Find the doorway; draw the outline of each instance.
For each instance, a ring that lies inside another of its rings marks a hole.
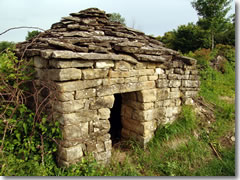
[[[112,144],[118,143],[121,139],[121,132],[122,128],[121,115],[122,99],[122,98],[121,94],[114,94],[115,99],[113,107],[111,110],[110,119],[109,119],[111,127],[109,132],[111,135]]]

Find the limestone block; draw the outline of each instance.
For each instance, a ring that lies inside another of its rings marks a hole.
[[[155,104],[155,108],[163,107],[163,102],[165,101],[156,101]]]
[[[125,78],[106,78],[108,79],[103,79],[103,84],[104,86],[107,85],[121,84],[125,82]]]
[[[132,117],[134,120],[141,121],[150,121],[154,120],[155,116],[155,110],[153,109],[149,109],[151,110],[146,110],[142,111],[138,110],[140,111],[135,110],[137,111],[133,111]]]
[[[160,74],[158,75],[163,74],[164,74],[164,70],[161,68],[156,68],[155,70],[156,74]]]
[[[108,96],[100,97],[96,98],[95,102],[92,102],[90,105],[90,109],[95,110],[93,109],[108,108],[112,108],[113,106],[114,101],[114,97],[115,96],[112,95]]]
[[[181,86],[181,80],[169,80],[169,87],[176,87],[174,88],[179,87]]]
[[[188,97],[193,97],[197,95],[198,93],[198,91],[187,91],[182,93],[185,95],[183,96]]]
[[[169,69],[164,72],[169,75],[169,74],[173,74],[174,73],[174,69]]]
[[[74,92],[67,92],[63,93],[65,92],[61,93],[62,92],[58,93],[57,92],[57,96],[56,94],[58,100],[61,101],[70,101],[74,100]]]
[[[154,75],[152,76],[148,76],[148,80],[150,81],[154,81],[158,79],[158,75]]]
[[[108,119],[110,116],[110,109],[108,108],[102,108],[98,110],[98,112],[100,119]]]
[[[96,148],[97,152],[101,152],[105,151],[105,147],[103,142],[100,142],[96,144]]]
[[[100,122],[101,126],[98,128],[106,130],[106,132],[109,132],[111,126],[110,125],[110,121],[108,120],[100,120]]]
[[[189,79],[189,76],[191,75],[181,75],[181,79],[185,80]]]
[[[172,117],[172,116],[177,114],[180,113],[181,108],[179,107],[167,107],[163,110],[165,111],[165,116],[168,117]]]
[[[179,68],[175,68],[177,69],[174,69],[174,73],[176,74],[180,74],[183,75],[184,73],[185,72],[181,69]]]
[[[140,71],[143,69],[139,70],[133,70],[129,71],[129,76],[131,77],[135,77],[140,76]]]
[[[157,97],[157,90],[155,89],[149,89],[151,90],[146,90],[138,91],[137,93],[137,97],[138,101],[146,103],[144,102],[152,102],[156,101]]]
[[[33,58],[34,66],[37,68],[47,68],[48,64],[48,60],[42,58],[38,56],[34,56]]]
[[[141,69],[145,69],[146,68],[145,63],[141,62],[140,64],[140,62],[134,66],[134,69],[138,69],[137,70]]]
[[[104,142],[106,152],[107,151],[111,151],[112,147],[112,141],[110,140],[108,140]]]
[[[154,75],[155,72],[154,69],[143,69],[139,71],[139,75],[142,76],[150,75]]]
[[[63,125],[72,125],[76,124],[77,125],[83,122],[95,121],[99,120],[98,119],[97,111],[95,110],[81,110],[76,113],[62,114],[54,112],[53,117],[56,121],[57,120]]]
[[[130,72],[126,71],[110,71],[109,73],[109,77],[112,78],[123,78],[130,77]]]
[[[108,133],[105,133],[107,134],[97,136],[97,141],[100,142],[98,141],[102,142],[105,142],[110,140],[111,142],[110,137],[112,136]]]
[[[178,88],[170,88],[170,91],[173,92],[180,92],[180,89]]]
[[[115,69],[117,70],[124,71],[128,71],[133,68],[131,67],[130,63],[123,61],[119,61],[115,63]]]
[[[190,73],[192,75],[197,75],[198,74],[198,70],[191,70]]]
[[[189,75],[189,79],[192,80],[199,80],[199,76],[197,75]]]
[[[141,90],[142,88],[142,90],[147,89],[156,88],[156,86],[155,81],[147,81],[143,82],[138,83],[140,84],[140,88],[137,88]]]
[[[138,80],[140,82],[148,81],[148,76],[140,76]]]
[[[194,102],[192,98],[185,98],[183,101],[184,104],[187,105],[194,105]]]
[[[96,68],[102,69],[107,68],[114,67],[114,62],[112,61],[97,61],[95,65]]]
[[[171,107],[175,106],[175,100],[173,99],[166,99],[168,100],[164,100],[163,105],[163,106],[167,107],[165,106],[171,106]]]
[[[170,91],[170,89],[168,88],[165,88],[161,89],[157,89],[157,100],[164,100],[168,98]]]
[[[153,132],[156,128],[156,123],[153,121],[140,123],[137,121],[132,120],[122,121],[123,127],[123,133],[124,135],[124,131],[130,130],[128,138],[131,137],[138,137],[138,136],[147,137],[152,136]],[[134,135],[132,136],[132,133],[130,132],[134,132]]]
[[[83,79],[98,79],[107,77],[108,73],[108,70],[102,69],[84,69],[83,71],[82,69]]]
[[[167,79],[167,75],[165,74],[159,74],[158,77],[160,79]]]
[[[169,92],[168,94],[168,98],[172,99],[176,98],[180,98],[181,96],[181,92]]]
[[[73,80],[77,80],[81,79],[81,71],[80,69],[72,68],[69,68],[65,69],[49,69],[48,72],[48,76],[50,80],[59,81]]]
[[[179,61],[173,61],[173,67],[178,67],[182,68],[183,66],[183,62]]]
[[[98,161],[104,161],[110,158],[111,156],[111,151],[109,151],[105,152],[95,153],[95,159]]]
[[[155,121],[151,121],[149,122],[144,122],[142,123],[144,127],[144,135],[142,136],[147,136],[150,135],[146,132],[151,132],[151,133],[156,130],[157,126],[156,122]]]
[[[176,74],[168,74],[168,79],[171,80],[178,80],[182,79],[182,75]]]
[[[156,67],[156,63],[152,63],[151,62],[147,63],[147,68],[150,69],[155,69]]]
[[[78,100],[79,99],[83,99],[92,97],[96,97],[96,89],[92,88],[90,89],[86,89],[78,91],[76,91],[75,95],[75,99]]]
[[[154,107],[154,103],[150,102],[151,103],[146,103],[145,101],[145,103],[134,101],[127,101],[126,104],[130,106],[132,108],[136,110],[144,110],[153,109]]]
[[[120,84],[114,84],[116,85],[112,85],[102,86],[97,88],[97,96],[103,96],[110,95],[118,93],[122,92],[121,91],[121,89],[122,85]]]
[[[75,60],[71,61],[67,60],[69,61],[63,60],[58,60],[52,59],[48,61],[50,62],[49,63],[50,67],[57,68],[62,68],[60,69],[67,68],[78,68],[93,67],[94,62],[92,61],[87,61],[79,60],[80,61]]]
[[[137,91],[141,89],[142,88],[143,88],[140,83],[125,83],[127,84],[122,84],[120,87],[120,92],[123,93],[134,91]]]
[[[69,125],[62,127],[62,134],[64,139],[68,140],[72,140],[86,137],[87,135],[88,137],[88,122],[82,122],[81,124],[77,125]]]
[[[47,69],[43,69],[35,68],[35,77],[41,80],[48,80],[48,70]]]
[[[83,153],[81,144],[73,147],[65,148],[61,147],[59,148],[59,152],[58,156],[63,160],[68,161],[66,162],[75,161],[77,160],[83,156]]]
[[[95,98],[94,96],[94,98],[90,98],[86,99],[84,107],[84,110],[89,110],[91,102],[93,102]]]
[[[74,101],[58,102],[55,103],[53,107],[55,110],[61,113],[69,113],[76,112],[80,110],[84,107],[85,100],[74,100]]]
[[[74,81],[66,82],[56,83],[57,89],[58,91],[63,92],[71,92],[73,91],[85,89],[99,86],[102,84],[102,79],[97,79],[95,80],[90,80],[78,81]]]
[[[190,70],[184,70],[184,74],[186,75],[190,75]]]
[[[121,108],[121,116],[125,118],[132,118],[133,109],[127,105],[125,105],[123,104]]]
[[[174,105],[179,106],[180,106],[182,102],[181,99],[175,99],[175,103],[177,103]]]
[[[141,81],[137,79],[139,78],[135,77],[128,77],[130,78],[125,78],[124,81],[124,83],[129,83]]]
[[[185,87],[199,87],[199,81],[195,80],[182,80],[182,86]]]
[[[157,83],[157,87],[159,88],[163,88],[168,87],[169,81],[165,79],[161,79],[156,81]]]
[[[138,134],[142,134],[140,135],[144,134],[144,127],[143,125],[138,122],[140,121],[132,120],[128,120],[124,119],[122,122],[123,129],[127,129],[132,131]]]

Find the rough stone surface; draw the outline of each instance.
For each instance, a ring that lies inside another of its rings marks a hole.
[[[161,124],[171,123],[176,120],[181,110],[181,105],[194,103],[193,98],[198,94],[200,83],[195,59],[181,56],[178,52],[164,47],[162,43],[154,38],[136,30],[126,27],[118,23],[109,21],[108,16],[105,12],[95,8],[90,8],[63,18],[60,22],[56,23],[33,42],[28,41],[18,44],[16,53],[20,58],[24,52],[24,58],[33,60],[36,79],[54,84],[56,88],[52,94],[56,94],[56,99],[50,99],[48,108],[53,110],[50,114],[53,120],[60,122],[63,138],[60,142],[58,153],[59,164],[68,166],[77,162],[86,154],[92,153],[98,162],[106,163],[110,160],[112,147],[111,135],[109,131],[111,125],[109,120],[115,100],[114,95],[121,94],[122,101],[120,113],[122,125],[121,138],[127,139],[133,138],[144,147],[152,138],[157,127]],[[48,96],[48,91],[44,92],[39,96],[42,100]],[[43,88],[39,82],[37,88]]]

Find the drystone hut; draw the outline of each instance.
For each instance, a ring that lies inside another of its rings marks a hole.
[[[37,78],[43,81],[52,80],[56,86],[57,99],[53,104],[54,113],[53,118],[61,123],[63,138],[58,149],[58,159],[60,164],[67,165],[77,162],[87,153],[92,153],[98,161],[107,162],[111,156],[112,143],[116,137],[135,139],[144,146],[153,136],[158,125],[173,122],[181,110],[181,105],[193,102],[191,98],[197,94],[199,87],[198,72],[196,68],[196,60],[181,56],[178,52],[164,47],[162,43],[143,33],[116,22],[111,22],[105,12],[95,8],[91,8],[73,14],[67,17],[63,17],[61,21],[52,25],[51,29],[40,34],[33,42],[27,41],[18,45],[18,52],[27,59],[33,59]]]

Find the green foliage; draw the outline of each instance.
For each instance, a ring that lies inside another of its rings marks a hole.
[[[208,37],[206,35],[205,31],[198,26],[193,24],[194,23],[190,23],[187,25],[183,25],[179,26],[177,30],[175,30],[165,33],[163,37],[159,38],[158,39],[164,43],[167,47],[175,50],[179,50],[183,53],[189,52],[190,51],[194,51],[198,49],[200,47],[208,47],[209,41]]]
[[[48,121],[46,116],[45,116],[40,112],[36,113],[26,107],[25,94],[29,95],[30,93],[29,88],[27,83],[32,81],[31,74],[32,76],[33,71],[28,61],[18,60],[12,51],[7,50],[6,53],[0,54],[0,60],[1,64],[0,69],[0,140],[0,159],[1,163],[0,170],[0,175],[49,175],[52,170],[50,170],[56,166],[54,159],[57,148],[56,140],[61,139],[60,125],[58,122]]]
[[[15,88],[20,85],[19,82],[20,81],[26,81],[31,79],[33,77],[31,76],[33,73],[33,69],[29,66],[31,62],[26,62],[23,60],[18,60],[14,53],[12,51],[8,50],[7,49],[6,53],[0,54],[0,79],[4,80],[7,84],[5,84],[1,82],[0,85],[0,89],[5,88],[6,88],[6,85],[10,85],[14,87]]]
[[[190,133],[196,126],[197,119],[196,118],[195,114],[190,106],[183,106],[182,109],[181,114],[180,114],[178,119],[173,123],[172,124],[168,124],[161,126],[156,130],[155,135],[151,142],[149,143],[150,147],[152,143],[154,145],[156,141],[166,141],[178,135],[185,133]]]
[[[216,159],[214,159],[208,163],[208,164],[197,170],[194,174],[196,176],[235,176],[235,146],[233,146],[231,150],[227,149],[225,149],[222,153],[222,160]]]
[[[114,22],[118,22],[124,25],[126,25],[125,22],[125,18],[123,17],[118,13],[111,13],[110,17],[109,18],[110,21]]]
[[[42,32],[35,30],[30,32],[29,30],[27,36],[25,38],[26,40],[30,40],[35,37]]]
[[[190,52],[188,51],[193,51],[199,48],[200,47],[207,47],[209,39],[206,37],[206,33],[200,27],[193,24],[194,23],[190,23],[187,25],[182,25],[178,27],[177,31],[174,31],[175,36],[175,40],[172,42],[174,49],[178,49],[183,53]]]
[[[225,17],[231,8],[230,7],[231,0],[194,0],[192,3],[193,8],[196,9],[197,12],[200,17],[198,24],[207,31],[209,35],[211,38],[211,49],[213,49],[215,45],[215,35],[219,32],[226,28],[226,25],[229,20],[230,19],[226,18]]]
[[[0,43],[0,54],[5,51],[5,50],[9,48],[11,50],[13,50],[15,47],[15,43],[14,42],[2,41]]]

